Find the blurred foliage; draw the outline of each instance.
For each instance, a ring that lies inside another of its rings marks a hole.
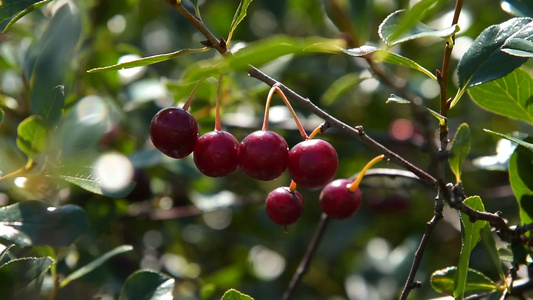
[[[320,218],[319,190],[299,189],[305,200],[304,217],[286,230],[270,221],[264,210],[264,199],[272,189],[290,184],[288,173],[273,181],[259,182],[246,177],[240,170],[224,178],[207,178],[198,172],[191,157],[179,161],[162,156],[149,142],[149,124],[154,114],[163,107],[184,103],[195,83],[180,80],[192,69],[221,58],[213,51],[190,53],[160,63],[124,70],[90,73],[86,70],[180,50],[200,48],[204,37],[165,1],[115,0],[55,0],[22,17],[0,36],[0,176],[21,170],[28,171],[0,182],[0,204],[45,207],[76,205],[84,209],[90,227],[71,245],[53,244],[53,252],[57,258],[51,273],[62,279],[93,263],[93,268],[60,290],[54,290],[53,278],[43,275],[51,262],[42,258],[23,280],[43,282],[44,294],[56,293],[56,299],[129,299],[139,282],[156,287],[165,296],[172,290],[176,299],[218,299],[231,287],[259,299],[280,299],[297,267]],[[393,299],[402,288],[426,223],[433,215],[434,193],[418,183],[402,178],[370,178],[362,181],[363,207],[352,219],[330,222],[319,250],[295,295],[295,299]],[[412,121],[410,106],[385,103],[394,90],[373,79],[362,58],[310,52],[304,56],[286,55],[268,58],[261,69],[349,125],[363,125],[368,135],[423,169],[429,165],[420,125]],[[254,0],[248,8],[246,16],[233,32],[231,25],[240,1],[196,1],[203,20],[217,37],[226,37],[232,31],[232,50],[281,33],[293,37],[342,39],[330,1],[289,0],[283,1]],[[479,195],[487,211],[502,211],[511,223],[519,223],[519,213],[506,170],[486,171],[496,163],[473,164],[471,159],[495,156],[498,137],[482,132],[485,127],[507,135],[514,131],[531,132],[530,125],[485,111],[468,99],[462,99],[447,117],[452,134],[467,120],[471,134],[470,154],[462,166],[461,178],[468,195]],[[222,126],[240,140],[260,127],[268,86],[241,72],[229,72],[223,82]],[[426,299],[439,296],[428,284],[432,271],[457,264],[461,247],[460,218],[456,211],[445,209],[445,215],[428,244],[419,272],[423,285],[409,299]],[[484,29],[512,18],[496,0],[474,0],[465,2],[451,66],[454,71],[463,52]],[[353,29],[362,44],[381,45],[377,27],[390,14],[411,4],[408,0],[338,1],[354,20]],[[333,145],[341,159],[337,177],[351,177],[376,153],[338,131],[330,128],[322,137]],[[436,37],[410,40],[387,50],[408,58],[430,71],[441,68],[444,39]],[[390,71],[407,80],[411,91],[421,96],[426,107],[438,111],[438,85],[429,77],[404,65],[386,64]],[[214,128],[216,81],[209,77],[202,83],[190,110],[204,133]],[[35,243],[8,248],[8,257],[18,258],[0,267],[1,276],[11,266],[16,274],[27,267],[25,257],[50,255]],[[290,147],[302,140],[289,114],[272,108],[271,128],[285,137]],[[454,2],[441,0],[424,17],[424,23],[439,29],[450,28]],[[478,245],[471,250],[470,266],[497,280],[499,275],[485,252]],[[322,122],[295,105],[308,132]],[[107,257],[105,262],[97,260],[109,252],[131,244],[134,250]],[[530,198],[530,185],[516,181],[520,194]],[[502,150],[504,165],[515,148]],[[518,151],[511,163],[530,158]],[[447,92],[453,96],[458,88],[454,79]],[[507,1],[518,6],[531,7],[523,1]],[[522,66],[531,73],[531,61]],[[481,90],[474,90],[472,96],[475,101]],[[187,2],[187,7],[194,12],[194,4]],[[276,97],[273,106],[283,104]],[[433,118],[435,130],[440,122]]]

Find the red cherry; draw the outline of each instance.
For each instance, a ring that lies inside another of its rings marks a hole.
[[[352,182],[346,179],[338,179],[325,186],[320,195],[319,198],[320,205],[324,213],[325,213],[330,217],[336,219],[344,219],[348,218],[358,211],[361,205],[361,193],[358,187],[355,192],[351,192],[348,187]]]
[[[177,107],[170,107],[161,110],[155,115],[151,122],[150,131],[150,135],[152,142],[156,148],[168,156],[175,158],[183,158],[187,156],[193,151],[198,139],[198,124],[192,115],[187,111]]]
[[[289,161],[288,166],[289,174],[296,184],[304,187],[313,188],[319,187],[325,185],[333,179],[338,169],[338,157],[336,152],[332,145],[323,140],[317,139],[311,139],[299,143],[292,148],[289,153]]]
[[[280,135],[272,131],[266,131],[260,130],[249,134],[241,143],[239,147],[239,167],[250,177],[260,180],[272,180],[278,177],[284,172],[287,167],[289,152],[287,143]]]
[[[238,165],[238,155],[239,143],[233,135],[227,132],[219,130],[215,130],[202,135],[197,142],[194,151],[194,161],[199,171],[208,176],[215,177],[225,176],[235,171]]]
[[[303,199],[300,193],[296,191],[292,191],[287,187],[280,187],[270,192],[267,197],[265,205],[267,214],[272,221],[280,225],[286,226],[294,223],[301,217],[303,210]]]

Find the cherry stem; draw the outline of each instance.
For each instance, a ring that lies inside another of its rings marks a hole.
[[[269,92],[267,96],[267,99],[265,107],[265,111],[262,129],[263,131],[267,131],[268,129],[268,122],[270,105],[272,97],[275,91],[275,89],[276,88],[272,87]]]
[[[322,125],[319,126],[313,130],[313,132],[309,135],[308,139],[312,139],[319,133],[321,133],[322,129]]]
[[[7,180],[7,179],[19,176],[21,176],[27,173],[33,169],[35,167],[36,163],[35,163],[31,160],[29,160],[27,164],[23,167],[19,169],[5,175],[1,176],[0,177],[0,181]]]
[[[292,192],[296,191],[297,185],[294,180],[291,180],[291,182],[289,188],[290,192]]]
[[[383,154],[374,158],[365,165],[365,166],[359,174],[359,176],[350,184],[346,187],[352,192],[355,192],[363,178],[365,174],[373,165],[382,160],[385,156]]]
[[[216,99],[215,116],[215,131],[221,131],[222,127],[220,117],[220,110],[222,94],[222,83],[223,75],[220,75],[219,78],[217,86],[217,95]]]
[[[286,105],[289,109],[294,119],[302,137],[305,140],[309,139],[308,138],[307,134],[293,108],[289,101],[281,89],[279,88],[280,84],[276,82],[271,88],[267,97],[267,102],[265,110],[265,118],[263,124],[263,130],[268,130],[268,113],[272,96],[276,92],[280,95]]]
[[[196,93],[199,87],[203,81],[203,79],[200,79],[195,86],[191,92],[182,108],[183,110],[188,111],[189,108]]]

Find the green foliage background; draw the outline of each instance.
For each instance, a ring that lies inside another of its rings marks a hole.
[[[165,158],[150,145],[148,133],[151,118],[160,108],[184,102],[194,85],[181,79],[219,55],[213,51],[194,53],[145,67],[139,75],[125,80],[117,71],[86,73],[89,69],[116,64],[123,55],[134,54],[142,57],[201,47],[202,35],[164,1],[104,0],[72,1],[71,11],[56,0],[23,17],[0,36],[0,161],[0,174],[7,174],[33,162],[36,167],[22,180],[0,180],[0,205],[40,199],[52,206],[75,204],[86,210],[89,227],[72,245],[52,245],[57,261],[56,271],[62,278],[122,245],[133,245],[133,249],[112,257],[58,291],[56,299],[87,299],[94,296],[117,298],[127,278],[139,269],[151,269],[171,276],[152,279],[164,283],[171,277],[175,279],[175,299],[217,299],[231,287],[259,299],[277,299],[285,291],[322,214],[318,205],[319,190],[299,189],[305,200],[303,219],[286,230],[270,221],[264,210],[264,199],[272,189],[290,184],[288,173],[270,183],[252,180],[239,171],[225,178],[213,179],[200,175],[190,157],[179,161]],[[411,180],[373,178],[363,181],[364,206],[352,219],[331,222],[316,256],[294,299],[391,299],[403,286],[417,245],[433,212],[433,192]],[[385,102],[394,91],[373,79],[360,58],[328,54],[282,56],[263,65],[261,69],[349,125],[363,125],[367,134],[423,169],[429,164],[418,126],[409,141],[396,140],[390,131],[393,121],[411,118],[410,106]],[[495,155],[498,137],[484,132],[484,127],[506,134],[516,131],[531,133],[531,126],[483,110],[465,96],[450,113],[448,120],[452,134],[464,121],[470,125],[471,149],[460,176],[469,195],[479,195],[487,211],[501,211],[515,224],[519,219],[519,210],[514,199],[505,168],[491,171],[474,164],[472,159]],[[248,15],[234,32],[231,48],[280,34],[296,37],[339,37],[330,11],[324,9],[322,1],[297,0],[279,1],[256,0],[248,7]],[[224,76],[223,127],[241,140],[249,133],[260,128],[268,86],[237,70]],[[426,299],[440,295],[430,288],[428,277],[435,270],[458,264],[461,245],[459,213],[447,209],[444,222],[439,223],[427,249],[418,277],[425,285],[410,298]],[[362,42],[380,45],[377,27],[392,11],[409,6],[408,1],[357,1],[346,1]],[[92,178],[90,167],[100,154],[110,152],[127,156],[135,169],[135,185],[120,191],[100,190],[98,178]],[[471,24],[462,24],[458,39],[475,38],[484,28],[507,20],[513,16],[501,10],[499,0],[473,0],[466,3],[460,20],[468,19]],[[335,146],[341,161],[337,177],[350,177],[377,153],[332,128],[321,136]],[[409,41],[391,49],[432,71],[441,67],[444,40],[436,38]],[[202,20],[217,36],[226,37],[239,1],[204,1],[200,6]],[[213,129],[216,81],[211,78],[203,83],[190,109],[205,133]],[[388,64],[392,71],[409,81],[409,89],[424,96],[424,105],[438,111],[437,86],[417,71]],[[302,140],[291,118],[273,110],[271,128],[284,136],[290,147]],[[498,273],[481,247],[474,247],[469,265],[497,281]],[[449,27],[454,2],[442,0],[424,21],[441,20]],[[17,257],[36,257],[40,246],[26,247],[18,245],[10,251]],[[295,105],[309,132],[322,122]],[[33,129],[30,140],[17,139],[17,130],[25,119]],[[449,93],[454,96],[457,86],[451,83]],[[452,60],[452,71],[457,67],[458,59]],[[60,114],[50,106],[64,107]],[[277,96],[272,105],[283,105]],[[523,66],[531,71],[531,61]],[[40,115],[28,121],[27,116]]]

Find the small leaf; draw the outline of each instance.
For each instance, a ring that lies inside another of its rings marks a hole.
[[[174,279],[164,274],[158,272],[146,270],[139,270],[128,277],[120,293],[118,300],[162,300],[173,299],[172,293],[174,288],[175,283]]]
[[[226,291],[221,299],[222,300],[253,300],[253,298],[248,295],[242,293],[234,289],[229,289],[231,290]]]
[[[252,65],[258,67],[270,62],[276,58],[290,54],[327,53],[341,53],[340,46],[344,46],[345,42],[338,39],[327,39],[314,37],[304,38],[297,38],[284,35],[278,35],[249,44],[244,48],[238,51],[231,57],[218,57],[214,59],[201,61],[188,67],[183,76],[187,83],[212,76],[216,76],[223,73],[227,73],[233,70],[246,70]]]
[[[450,149],[452,156],[449,160],[449,163],[452,170],[456,177],[456,182],[460,182],[463,164],[467,157],[470,151],[471,142],[470,136],[470,132],[468,124],[464,123],[459,126],[459,127],[456,133]]]
[[[469,273],[469,261],[471,252],[480,239],[480,230],[488,223],[485,221],[479,221],[471,222],[466,215],[461,213],[460,215],[462,227],[462,244],[458,266],[455,281],[455,287],[452,295],[459,300],[463,299],[465,292],[467,292],[467,283],[471,281],[468,277]],[[478,196],[472,196],[464,200],[465,204],[478,211],[485,211],[481,198]]]
[[[502,44],[501,50],[511,55],[522,57],[533,57],[533,21],[526,26],[507,39],[503,45]]]
[[[331,84],[322,96],[320,100],[323,105],[330,105],[336,101],[340,97],[346,93],[351,89],[361,82],[362,78],[358,75],[354,73],[350,73],[343,76],[338,79]]]
[[[34,115],[27,118],[20,123],[17,130],[18,135],[17,138],[17,147],[27,155],[29,159],[33,159],[37,154],[44,152],[48,135],[48,131],[41,117]]]
[[[507,278],[503,270],[502,264],[502,260],[500,257],[497,246],[489,225],[487,223],[486,226],[481,229],[481,239],[486,250],[493,264],[498,272],[501,281],[505,283],[506,287],[508,288]]]
[[[137,67],[149,65],[165,61],[181,56],[189,54],[196,53],[205,52],[211,48],[205,47],[198,49],[184,49],[170,53],[151,56],[135,60],[122,63],[104,67],[100,67],[91,69],[86,72],[90,73],[94,73],[98,72],[115,70],[119,70]]]
[[[29,200],[0,208],[0,237],[22,246],[37,245],[64,246],[68,246],[84,232],[88,226],[88,219],[86,214],[83,209],[75,205],[66,205],[58,207],[51,206],[45,202],[33,200]]]
[[[97,174],[97,170],[94,164],[81,164],[81,161],[80,164],[72,163],[65,164],[56,169],[57,175],[52,175],[50,177],[59,178],[65,181],[76,185],[88,191],[96,194],[103,195],[114,198],[120,198],[129,194],[135,188],[135,183],[131,182],[124,188],[118,191],[110,191],[103,188],[106,186],[102,179]]]
[[[365,45],[358,48],[346,49],[341,49],[341,51],[348,55],[358,57],[366,56],[371,55],[372,59],[382,62],[390,63],[394,64],[408,67],[421,72],[426,75],[432,80],[437,81],[436,76],[426,69],[414,61],[410,59],[386,50],[376,48],[376,47]]]
[[[468,91],[471,98],[475,103],[485,109],[494,113],[533,124],[533,107],[532,103],[533,91],[533,79],[527,71],[519,68],[515,70],[511,73],[504,77],[481,85],[470,88]]]
[[[409,17],[409,11],[405,10],[398,10],[387,17],[379,26],[379,34],[381,38],[387,45],[391,46],[415,39],[429,37],[433,37],[448,38],[459,31],[459,26],[455,25],[446,29],[438,30],[430,27],[418,21],[419,15],[412,19],[416,22],[409,22],[405,24],[405,17]]]
[[[386,103],[394,102],[396,103],[405,104],[409,104],[412,103],[408,100],[393,94],[391,94],[387,100]],[[426,108],[430,114],[434,116],[438,120],[440,125],[444,125],[446,121],[447,118],[442,115],[439,113],[431,109],[427,108]]]
[[[4,112],[0,107],[0,124],[2,121],[4,116]]]
[[[495,135],[513,142],[526,148],[531,151],[533,151],[533,143],[529,143],[522,140],[518,138],[513,137],[496,132],[486,129],[482,129],[486,132]]]
[[[50,128],[58,123],[60,119],[62,114],[62,110],[65,102],[64,86],[59,85],[53,88],[51,92],[45,94],[49,97],[48,99],[38,98],[41,100],[46,100],[44,101],[32,101],[32,112],[37,115],[41,116],[44,125]]]
[[[500,24],[491,26],[485,29],[476,39],[464,54],[459,63],[458,67],[459,85],[461,89],[464,87],[470,87],[494,80],[505,76],[523,64],[527,59],[510,55],[501,51],[501,47],[507,39],[533,20],[530,18],[515,18]]]
[[[53,0],[38,1],[40,0],[4,0],[2,5],[0,5],[0,34],[5,32],[9,27],[22,17],[32,11],[52,1]]]
[[[503,9],[506,11],[516,16],[522,17],[523,16],[533,17],[533,3],[529,0],[502,0],[501,3],[501,7],[507,9]]]
[[[9,261],[0,267],[0,299],[17,299],[16,294],[24,289],[28,285],[41,276],[53,265],[53,259],[46,257],[38,257],[36,258],[22,258]]]
[[[16,245],[15,244],[10,244],[6,246],[0,253],[0,265],[2,265],[2,263],[1,263],[3,260],[6,254],[8,254],[9,250],[13,247]]]
[[[54,14],[40,38],[43,42],[34,42],[28,50],[25,58],[28,62],[26,66],[31,85],[30,88],[30,109],[33,114],[41,116],[45,125],[50,128],[56,125],[61,117],[63,108],[65,101],[64,88],[65,78],[69,77],[71,62],[77,49],[81,34],[82,21],[77,9],[68,4],[63,4]]]
[[[473,269],[468,269],[468,281],[465,287],[465,294],[470,295],[480,293],[489,293],[497,290],[499,288],[492,280],[482,273]],[[440,293],[451,296],[453,295],[455,279],[457,275],[457,267],[448,267],[448,268],[436,271],[431,275],[431,285],[434,290]]]
[[[94,270],[111,258],[119,254],[133,250],[133,247],[130,245],[122,245],[104,254],[97,259],[82,267],[78,269],[66,277],[60,284],[60,289],[66,286],[72,281],[78,279]]]
[[[520,217],[521,219],[520,224],[527,224],[533,222],[533,180],[531,180],[533,177],[533,152],[530,151],[523,147],[517,147],[511,157],[509,164],[509,178],[513,192],[517,200],[520,211]],[[525,140],[530,143],[533,139],[530,138]]]
[[[253,0],[241,0],[235,14],[230,27],[230,31],[228,36],[227,43],[228,44],[230,43],[234,32],[237,27],[240,23],[245,17],[247,13],[247,9],[250,4]]]

